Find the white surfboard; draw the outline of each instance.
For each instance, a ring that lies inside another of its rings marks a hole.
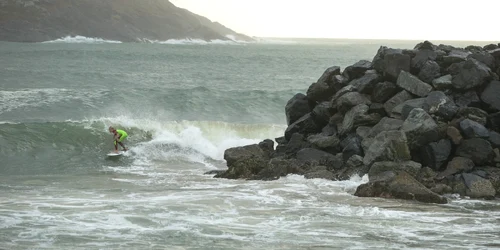
[[[124,154],[126,152],[124,151],[113,152],[115,151],[108,153],[107,156],[120,156]]]

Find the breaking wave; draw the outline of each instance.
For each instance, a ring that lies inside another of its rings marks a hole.
[[[91,44],[96,44],[111,43],[116,44],[123,43],[120,41],[108,40],[100,38],[93,38],[82,36],[67,36],[55,40],[42,42],[45,43],[70,43]]]

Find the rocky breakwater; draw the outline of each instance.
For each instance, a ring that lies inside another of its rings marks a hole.
[[[406,199],[432,203],[448,203],[445,194],[457,194],[476,199],[491,199],[500,194],[500,55],[500,45],[472,46],[457,48],[446,45],[435,45],[426,41],[416,45],[412,50],[388,48],[382,45],[371,62],[362,60],[344,69],[334,66],[328,68],[318,80],[309,87],[306,94],[298,93],[289,100],[285,108],[288,126],[283,137],[275,138],[276,148],[273,140],[267,139],[258,144],[226,149],[224,156],[229,169],[215,173],[215,177],[235,179],[274,180],[289,174],[299,174],[309,178],[323,178],[333,180],[345,180],[356,174],[361,176],[368,174],[369,182],[359,186],[354,195],[362,197],[378,197]]]

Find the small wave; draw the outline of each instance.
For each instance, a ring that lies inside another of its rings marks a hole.
[[[160,44],[181,45],[239,45],[248,44],[249,42],[234,39],[228,40],[224,40],[218,39],[206,41],[207,40],[199,39],[186,38],[184,39],[171,39],[164,41],[155,40],[143,39],[139,39],[142,41],[147,43]]]
[[[55,40],[42,42],[45,43],[76,43],[93,44],[112,43],[117,44],[122,43],[121,41],[107,40],[100,38],[91,38],[83,36],[67,36]]]

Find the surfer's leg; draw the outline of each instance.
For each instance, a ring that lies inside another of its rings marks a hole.
[[[126,150],[127,152],[127,149],[123,143],[122,142],[118,142],[125,152]]]
[[[114,141],[115,151],[118,151],[118,145],[116,140]]]
[[[126,150],[127,152],[127,148],[124,146],[123,142],[126,138],[128,136],[124,135],[120,137],[118,141],[118,142],[125,152]]]

